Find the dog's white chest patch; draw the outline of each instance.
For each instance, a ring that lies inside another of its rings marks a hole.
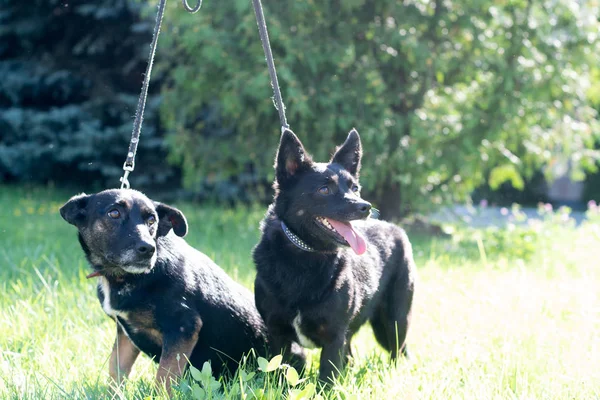
[[[298,338],[299,343],[304,347],[309,348],[314,348],[318,347],[312,340],[302,333],[301,327],[302,319],[300,312],[298,312],[292,323],[293,326]]]
[[[108,282],[105,277],[100,277],[99,285],[102,292],[103,292],[104,298],[102,303],[102,307],[105,313],[113,318],[120,317],[126,320],[128,316],[126,312],[119,311],[114,309],[111,305],[110,300],[111,295],[110,286]]]

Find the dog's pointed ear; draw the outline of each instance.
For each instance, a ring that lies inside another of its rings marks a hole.
[[[86,208],[91,197],[91,195],[86,195],[85,193],[81,193],[81,194],[74,196],[61,207],[59,211],[63,219],[69,223],[78,227],[86,221],[87,215]]]
[[[302,144],[296,135],[290,129],[285,129],[282,134],[281,137],[275,164],[276,176],[277,182],[280,184],[295,175],[298,171],[312,164],[312,160],[310,156],[305,150]]]
[[[179,210],[173,207],[158,202],[154,202],[155,209],[159,217],[157,236],[166,236],[172,228],[176,236],[182,237],[186,236],[188,229],[187,221],[183,213]]]
[[[339,164],[345,168],[353,176],[357,177],[360,171],[362,152],[362,147],[359,134],[356,129],[353,128],[349,133],[347,138],[343,144],[339,147],[337,149],[330,162]]]

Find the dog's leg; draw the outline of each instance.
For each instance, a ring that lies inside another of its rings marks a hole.
[[[346,362],[350,362],[353,358],[353,355],[351,347],[351,338],[349,335],[346,339],[346,345],[345,349],[346,357]]]
[[[263,319],[267,328],[269,345],[270,352],[274,355],[280,354],[283,355],[284,361],[300,372],[305,368],[306,358],[304,348],[297,343],[297,338],[296,333],[286,316],[288,312],[280,307],[280,302],[271,292],[262,280],[257,277],[255,284],[255,300],[257,308]]]
[[[198,316],[195,321],[187,326],[181,326],[179,330],[164,334],[163,341],[162,350],[155,382],[160,386],[164,385],[168,393],[171,394],[171,381],[179,378],[183,375],[189,359],[196,345],[202,324],[201,320]]]
[[[113,381],[118,385],[120,385],[124,378],[128,377],[131,371],[133,365],[139,355],[140,351],[131,341],[123,331],[120,325],[117,322],[117,334],[109,362],[109,373]]]
[[[344,336],[340,335],[332,341],[324,345],[322,349],[320,360],[319,380],[325,383],[332,383],[333,380],[344,367],[346,359],[346,345]]]
[[[282,354],[286,363],[290,364],[292,366],[300,373],[305,367],[306,363],[306,355],[303,347],[294,341],[295,337],[291,329],[287,332],[282,331],[281,329],[273,327],[274,328],[269,328],[270,335],[269,336],[269,343],[270,347],[275,354]]]
[[[304,348],[299,344],[295,342],[291,342],[290,349],[290,360],[289,364],[293,366],[298,372],[302,372],[306,366],[306,354]]]
[[[305,368],[306,362],[306,355],[303,347],[297,343],[297,337],[294,328],[285,319],[276,313],[271,313],[265,320],[269,337],[269,347],[274,355],[278,354],[282,354],[286,363],[291,364],[299,373]]]

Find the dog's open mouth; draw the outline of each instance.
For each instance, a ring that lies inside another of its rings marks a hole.
[[[365,238],[352,226],[352,222],[344,222],[322,217],[317,217],[316,220],[322,227],[328,231],[339,241],[350,246],[358,256],[365,253],[367,246]]]

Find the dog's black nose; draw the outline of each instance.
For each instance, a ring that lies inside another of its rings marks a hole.
[[[153,255],[155,251],[155,247],[153,244],[147,243],[142,243],[137,246],[137,251],[140,255],[144,255],[149,257]]]
[[[372,205],[368,202],[362,202],[358,204],[358,208],[359,212],[365,216],[367,216],[369,213],[372,207]]]

